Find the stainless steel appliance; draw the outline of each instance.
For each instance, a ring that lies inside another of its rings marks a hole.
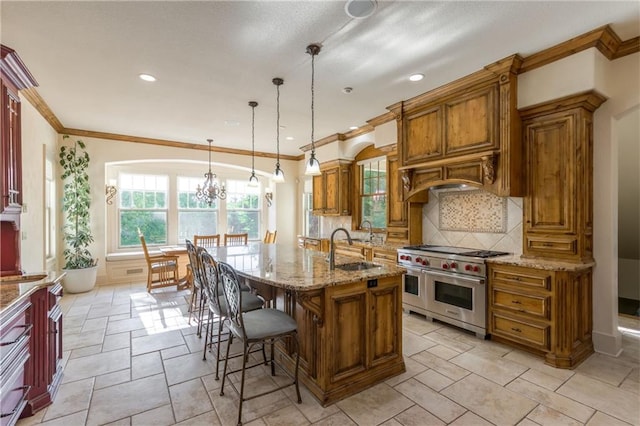
[[[465,248],[430,245],[404,247],[398,250],[398,264],[408,269],[403,280],[403,310],[412,311],[425,315],[429,319],[437,319],[474,332],[483,339],[486,335],[486,258],[511,254],[503,252]]]

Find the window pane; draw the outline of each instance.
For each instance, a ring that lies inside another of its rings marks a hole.
[[[166,244],[167,240],[167,214],[163,211],[139,210],[120,210],[120,247],[140,246],[137,230],[139,227],[145,237],[145,241],[150,245],[157,244]]]
[[[227,212],[227,221],[228,233],[248,233],[248,239],[260,239],[259,230],[259,211],[249,211],[235,210]]]
[[[386,228],[386,218],[387,214],[386,209],[386,159],[380,159],[368,163],[362,164],[361,166],[362,185],[361,190],[361,206],[362,220],[369,220],[374,228]]]
[[[183,243],[186,239],[193,240],[194,235],[211,235],[218,234],[217,226],[218,216],[218,211],[179,211],[178,216],[178,239],[179,243]]]

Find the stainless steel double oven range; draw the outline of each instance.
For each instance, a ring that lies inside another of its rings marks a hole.
[[[407,246],[398,250],[398,264],[408,270],[403,279],[403,310],[412,311],[425,315],[429,319],[436,319],[472,331],[480,338],[486,338],[486,282],[487,276],[485,259],[511,253],[475,249],[430,245]]]

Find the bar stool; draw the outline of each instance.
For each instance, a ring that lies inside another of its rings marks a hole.
[[[222,331],[228,316],[227,304],[223,294],[222,286],[219,285],[219,276],[217,264],[211,255],[204,249],[197,247],[197,254],[202,270],[202,285],[207,297],[208,315],[208,319],[206,324],[204,349],[203,354],[203,360],[206,360],[206,354],[207,346],[213,344],[213,326],[210,331],[210,326],[214,321],[214,317],[218,316],[218,327],[216,345],[216,374],[215,379],[219,380],[220,347]],[[242,296],[241,311],[246,312],[261,309],[264,303],[263,299],[256,295],[251,293],[248,286],[241,286]],[[262,346],[264,362],[266,364],[266,355]]]
[[[241,308],[246,293],[241,291],[241,286],[235,271],[228,263],[218,262],[218,270],[228,308],[230,334],[227,344],[222,384],[220,390],[220,396],[224,395],[225,380],[228,375],[242,370],[238,418],[238,425],[242,424],[241,419],[243,402],[252,399],[280,390],[291,385],[295,385],[298,403],[302,403],[298,381],[299,353],[299,345],[297,337],[297,325],[296,320],[285,313],[276,309],[266,308],[243,313]],[[249,397],[244,397],[245,369],[263,365],[259,363],[247,366],[249,352],[253,346],[258,344],[263,345],[269,343],[271,347],[270,359],[271,363],[271,373],[275,376],[274,351],[274,341],[289,338],[295,343],[296,361],[293,382],[275,388]],[[238,338],[243,344],[244,351],[242,356],[243,362],[241,369],[231,371],[227,371],[229,350],[234,338]]]

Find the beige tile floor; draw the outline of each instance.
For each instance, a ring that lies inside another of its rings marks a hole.
[[[638,319],[621,318],[624,352],[618,358],[594,354],[574,370],[556,369],[545,365],[540,358],[495,342],[480,340],[453,327],[427,321],[420,316],[404,314],[403,349],[408,371],[324,409],[301,385],[303,404],[296,404],[293,388],[250,401],[245,406],[243,421],[248,425],[484,425],[640,425],[640,336]],[[237,394],[228,387],[223,397],[219,395],[220,382],[214,380],[215,358],[210,354],[207,361],[202,360],[203,341],[196,336],[196,328],[187,324],[189,292],[166,291],[148,294],[143,285],[101,286],[88,293],[64,296],[61,302],[64,314],[64,377],[54,403],[34,416],[19,421],[18,426],[34,425],[233,425],[236,419]],[[275,379],[258,367],[249,373],[248,388],[257,392],[273,384]]]

